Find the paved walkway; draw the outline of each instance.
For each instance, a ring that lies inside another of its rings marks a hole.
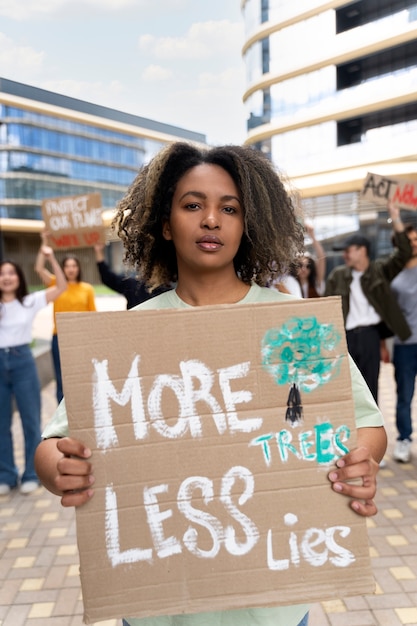
[[[79,582],[74,510],[61,508],[58,500],[41,487],[33,494],[25,497],[17,493],[0,498],[0,626],[81,626],[83,609]],[[395,441],[394,414],[395,390],[391,365],[384,364],[382,368],[380,382],[380,402],[387,424],[389,444],[386,460],[388,465],[379,473],[378,515],[368,521],[370,549],[377,588],[376,594],[335,600],[314,605],[310,615],[310,626],[417,626],[417,443],[413,445],[414,456],[412,462],[404,465],[393,462],[390,455]],[[54,382],[43,389],[43,422],[47,422],[55,408]],[[98,298],[98,309],[103,310],[124,309],[123,298],[109,298]],[[49,310],[35,323],[36,335],[47,339],[50,332]],[[14,424],[16,454],[20,464],[22,459],[22,438],[17,415]],[[99,623],[104,626],[120,626],[118,619]],[[417,397],[413,414],[417,420]]]

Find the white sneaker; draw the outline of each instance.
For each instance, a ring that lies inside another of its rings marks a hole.
[[[9,494],[11,491],[11,487],[7,484],[1,483],[0,486],[0,496],[4,496]]]
[[[398,440],[394,449],[393,456],[394,460],[398,462],[407,463],[411,460],[411,441],[407,439],[403,440]]]
[[[26,495],[27,495],[37,490],[40,484],[36,481],[27,481],[22,483],[19,490],[21,494]]]

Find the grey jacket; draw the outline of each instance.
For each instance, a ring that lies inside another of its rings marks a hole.
[[[364,294],[389,329],[403,341],[412,334],[404,316],[390,287],[390,283],[403,268],[412,255],[411,247],[407,236],[404,232],[395,234],[396,250],[388,257],[370,261],[369,266],[361,278],[361,284]],[[349,302],[350,286],[352,279],[352,269],[346,266],[341,266],[335,268],[329,275],[326,282],[325,296],[340,295],[342,299],[342,309],[345,324],[349,309]]]

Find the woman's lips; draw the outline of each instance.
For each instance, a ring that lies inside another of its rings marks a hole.
[[[223,245],[222,241],[217,237],[215,236],[204,236],[197,241],[197,245],[202,249],[207,250],[216,250],[222,247]]]

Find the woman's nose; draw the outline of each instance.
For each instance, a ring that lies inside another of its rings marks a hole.
[[[220,223],[219,221],[217,212],[213,210],[208,210],[204,212],[204,213],[202,221],[202,226],[209,229],[220,228]]]

